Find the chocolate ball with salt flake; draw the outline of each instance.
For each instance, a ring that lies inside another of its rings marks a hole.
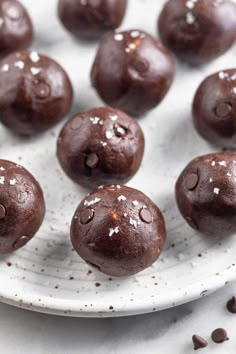
[[[192,160],[186,167],[180,175],[176,184],[176,198],[177,204],[182,215],[190,226],[204,234],[212,236],[229,236],[236,233],[236,154],[227,152],[223,153],[214,153],[198,157]]]
[[[66,73],[60,65],[53,60],[34,51],[30,52],[23,51],[14,53],[3,59],[0,63],[0,113],[0,121],[14,133],[19,135],[28,136],[43,132],[50,128],[60,121],[70,110],[73,96],[71,83]]]
[[[115,185],[108,185],[99,188],[90,194],[81,202],[76,211],[72,220],[71,227],[71,240],[74,248],[80,256],[88,263],[104,273],[113,276],[129,276],[137,273],[152,265],[159,257],[164,245],[166,236],[165,223],[162,213],[154,203],[145,195],[139,191],[125,186]]]
[[[31,45],[33,38],[33,27],[28,13],[21,3],[15,0],[0,0],[0,57],[4,57],[13,52],[18,50],[22,50],[27,48]]]
[[[236,4],[229,0],[168,0],[164,6],[159,18],[158,23],[159,34],[163,42],[175,55],[183,61],[195,65],[199,65],[207,63],[225,53],[234,44],[236,36]]]
[[[202,137],[215,145],[226,148],[236,148],[236,69],[232,69],[228,70],[224,70],[207,77],[200,85],[195,95],[193,103],[193,114],[194,124],[197,130]]]
[[[137,121],[130,117],[122,111],[109,107],[102,107],[78,113],[67,122],[59,135],[57,149],[57,155],[61,165],[66,174],[73,180],[78,183],[90,188],[94,188],[102,184],[115,183],[125,183],[136,173],[141,163],[144,151],[144,136],[142,130]]]
[[[31,174],[25,169],[22,166],[6,160],[0,160],[0,253],[10,253],[24,246],[36,233],[43,222],[45,211],[45,206],[43,193],[39,184]]]
[[[175,69],[175,65],[173,60],[167,49],[163,45],[148,34],[139,30],[131,30],[129,31],[121,32],[110,34],[101,42],[92,68],[91,75],[92,84],[97,91],[102,100],[109,105],[121,109],[129,114],[139,116],[144,114],[158,105],[165,96],[171,85],[174,77]]]
[[[120,26],[125,14],[127,5],[127,0],[59,0],[58,5],[58,11],[59,17],[67,30],[69,31],[75,36],[79,38],[96,38],[101,36],[107,32],[115,29]]]

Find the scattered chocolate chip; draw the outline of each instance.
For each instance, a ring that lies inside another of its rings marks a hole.
[[[13,245],[13,248],[16,249],[17,249],[24,246],[29,240],[30,238],[27,236],[22,236],[16,241],[15,242]]]
[[[196,350],[204,348],[208,346],[208,342],[203,338],[198,335],[194,335],[193,334],[192,339],[194,346],[194,350]]]
[[[81,212],[80,216],[80,220],[81,224],[86,224],[88,223],[93,219],[94,215],[94,211],[91,209],[87,209],[85,210],[82,212]]]
[[[236,296],[233,296],[227,303],[226,308],[227,306],[228,311],[232,313],[236,313]]]
[[[151,212],[147,209],[146,208],[142,208],[139,213],[140,219],[144,222],[148,224],[152,223],[152,219],[153,220]]]
[[[196,187],[198,183],[199,179],[199,177],[197,173],[191,173],[187,175],[184,182],[185,187],[189,190],[194,190]]]
[[[110,306],[109,309],[112,310],[115,308],[112,306]]]
[[[9,267],[13,265],[12,264],[11,262],[7,262],[7,266]]]
[[[218,328],[216,329],[212,332],[211,337],[214,342],[219,344],[224,342],[228,340],[229,340],[226,330],[222,328]]]
[[[96,167],[97,167],[97,166],[99,162],[99,158],[97,154],[95,153],[91,153],[87,155],[85,163],[86,166],[92,169]]]
[[[97,287],[100,287],[102,285],[99,283],[95,283],[96,288]]]
[[[1,221],[4,217],[5,219],[6,214],[6,210],[4,206],[1,204],[0,205],[0,219]]]
[[[216,111],[215,111],[217,116],[221,118],[228,116],[231,113],[232,109],[232,105],[229,103],[221,103],[216,107]]]

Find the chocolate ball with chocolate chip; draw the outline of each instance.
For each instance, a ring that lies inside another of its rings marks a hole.
[[[31,174],[25,169],[22,166],[6,160],[0,160],[0,253],[9,253],[18,249],[25,245],[37,232],[43,221],[45,213],[45,204],[42,190],[39,184]]]
[[[194,124],[199,134],[205,139],[215,145],[225,148],[236,148],[236,69],[231,69],[218,72],[206,78],[199,87],[195,95],[193,103],[193,114]]]
[[[236,233],[236,154],[227,152],[223,153],[214,153],[198,157],[191,161],[183,171],[179,177],[176,184],[176,198],[177,204],[182,215],[190,226],[204,234],[212,236],[228,236]]]
[[[69,120],[63,128],[58,138],[57,155],[61,165],[66,174],[73,180],[78,183],[90,188],[109,183],[123,183],[127,181],[136,173],[140,166],[144,151],[144,135],[137,121],[130,117],[122,111],[109,107],[102,107],[79,113]]]
[[[72,220],[71,229],[71,240],[74,248],[80,256],[88,263],[92,265],[102,272],[112,276],[129,276],[137,273],[152,265],[159,257],[165,242],[166,235],[164,218],[158,207],[145,195],[139,191],[125,186],[115,185],[108,185],[97,189],[91,193],[81,202],[76,211]]]
[[[65,28],[78,38],[96,38],[101,36],[107,32],[112,31],[119,27],[126,13],[127,0],[59,0],[58,7],[58,11],[59,17]]]
[[[31,20],[27,11],[19,1],[13,0],[0,0],[0,57],[3,57],[15,51],[24,49],[28,48],[31,44],[33,39],[33,28]]]
[[[25,52],[15,53],[3,59],[0,63],[0,121],[15,134],[29,136],[44,132],[59,122],[70,110],[73,96],[71,83],[66,73],[62,67],[52,59],[34,52]]]
[[[223,54],[230,49],[235,41],[236,35],[236,6],[232,1],[226,0],[168,0],[164,6],[159,18],[158,23],[159,34],[163,42],[179,59],[193,65],[201,65],[209,62]]]
[[[101,42],[93,65],[91,75],[92,83],[102,100],[111,106],[121,109],[129,114],[139,116],[144,114],[158,105],[166,95],[173,81],[175,70],[175,64],[167,49],[163,45],[148,34],[139,30],[133,30],[124,32],[114,33],[109,35]]]

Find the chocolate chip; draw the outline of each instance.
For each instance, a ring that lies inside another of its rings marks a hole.
[[[226,308],[227,306],[228,311],[235,314],[236,312],[236,296],[233,296],[227,303]]]
[[[226,330],[222,328],[217,328],[219,329],[216,329],[212,332],[211,337],[214,342],[220,344],[218,343],[222,343],[228,340],[229,340]]]
[[[16,249],[17,249],[23,246],[28,242],[30,238],[27,236],[22,236],[16,241],[15,242],[13,245],[13,248]]]
[[[6,214],[6,210],[4,206],[1,204],[0,205],[0,220],[4,218],[5,218]]]
[[[144,222],[148,224],[152,223],[153,220],[151,212],[147,209],[146,208],[142,208],[139,213],[140,219]]]
[[[118,137],[122,137],[126,136],[127,132],[127,129],[121,125],[117,123],[115,123],[114,126],[114,131],[116,136]]]
[[[217,106],[215,111],[217,116],[221,118],[228,116],[231,113],[232,109],[232,105],[229,103],[221,103]]]
[[[197,230],[198,228],[197,224],[195,222],[191,217],[188,216],[185,218],[188,223],[193,229]]]
[[[97,154],[95,153],[91,153],[87,155],[85,163],[87,167],[91,168],[92,169],[96,167],[97,167],[97,166],[99,162],[99,158]]]
[[[208,346],[208,342],[203,338],[197,335],[193,335],[192,338],[192,339],[194,346],[194,350],[196,350],[204,348]]]
[[[87,224],[93,219],[94,215],[94,211],[91,209],[87,209],[83,211],[82,211],[80,215],[80,220],[81,224]]]
[[[141,59],[136,59],[132,61],[132,65],[134,69],[138,72],[143,73],[148,71],[149,67],[149,62],[148,64],[147,60],[140,58]]]
[[[199,177],[197,173],[192,173],[188,174],[185,178],[184,183],[185,187],[189,190],[194,190],[196,187],[199,181]]]

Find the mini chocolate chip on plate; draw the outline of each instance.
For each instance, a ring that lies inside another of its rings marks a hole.
[[[211,337],[214,342],[219,344],[224,342],[228,340],[229,340],[226,330],[222,328],[218,328],[216,329],[212,332]]]
[[[227,302],[226,306],[229,312],[234,313],[236,313],[236,296],[234,296]]]
[[[194,350],[196,350],[204,348],[208,346],[208,342],[205,339],[198,335],[194,335],[193,334],[192,339],[194,346]]]

